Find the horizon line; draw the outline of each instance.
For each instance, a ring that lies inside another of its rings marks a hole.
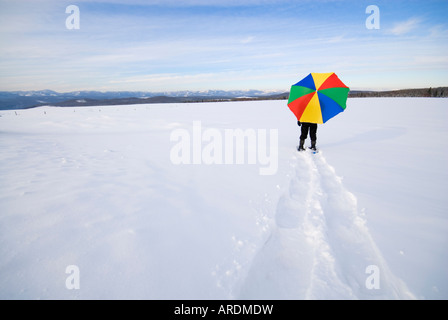
[[[42,92],[47,91],[54,92],[59,94],[81,92],[96,92],[103,93],[112,92],[116,93],[123,92],[130,92],[153,93],[168,93],[191,92],[203,92],[218,91],[227,92],[238,91],[245,92],[252,91],[279,93],[289,92],[291,90],[277,89],[265,89],[267,90],[259,89],[214,89],[194,90],[190,89],[178,90],[168,90],[164,91],[139,90],[113,90],[115,89],[107,90],[89,89],[85,89],[66,91],[59,91],[46,88],[48,89],[32,89],[28,90],[24,89],[16,90],[0,90],[0,92],[6,92],[10,93],[19,92]],[[441,88],[448,87],[448,83],[446,86],[427,86],[423,87],[385,88],[378,88],[374,89],[368,88],[350,88],[350,91],[374,91],[372,92],[390,91],[407,90],[422,89]]]

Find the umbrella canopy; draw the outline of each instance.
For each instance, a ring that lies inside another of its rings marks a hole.
[[[322,124],[346,109],[346,105],[349,89],[338,77],[335,73],[310,73],[309,75],[297,83],[291,86],[290,95],[289,94],[288,106],[300,122],[305,122]]]

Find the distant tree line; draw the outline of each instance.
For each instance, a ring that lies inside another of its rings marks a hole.
[[[413,89],[407,89],[387,91],[349,91],[349,97],[448,97],[448,87],[439,87],[435,88],[429,87],[431,88]]]

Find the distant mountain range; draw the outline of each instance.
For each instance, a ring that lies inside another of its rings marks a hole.
[[[279,94],[279,92],[269,92],[257,90],[235,91],[214,90],[202,91],[155,92],[127,91],[112,91],[108,92],[90,91],[80,91],[61,93],[50,90],[43,90],[39,91],[0,91],[0,110],[9,110],[30,108],[47,105],[56,106],[81,106],[104,105],[112,105],[154,103],[198,102],[205,101],[211,101],[228,100],[238,98],[249,98],[268,97],[273,94]]]
[[[268,92],[259,90],[233,91],[216,90],[198,91],[161,92],[121,91],[116,92],[82,91],[61,93],[50,90],[43,90],[39,91],[0,91],[0,110],[10,110],[30,108],[49,105],[62,107],[73,106],[119,105],[161,103],[209,102],[224,101],[261,100],[288,99],[289,92]],[[385,91],[350,91],[349,97],[448,97],[448,87],[440,87],[438,88],[412,89]]]

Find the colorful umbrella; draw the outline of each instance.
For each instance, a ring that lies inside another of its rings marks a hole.
[[[291,88],[288,102],[288,106],[300,122],[318,123],[319,124],[324,123],[346,109],[346,104],[348,93],[350,89],[339,79],[335,73],[310,73],[309,75],[297,83],[291,86]]]

